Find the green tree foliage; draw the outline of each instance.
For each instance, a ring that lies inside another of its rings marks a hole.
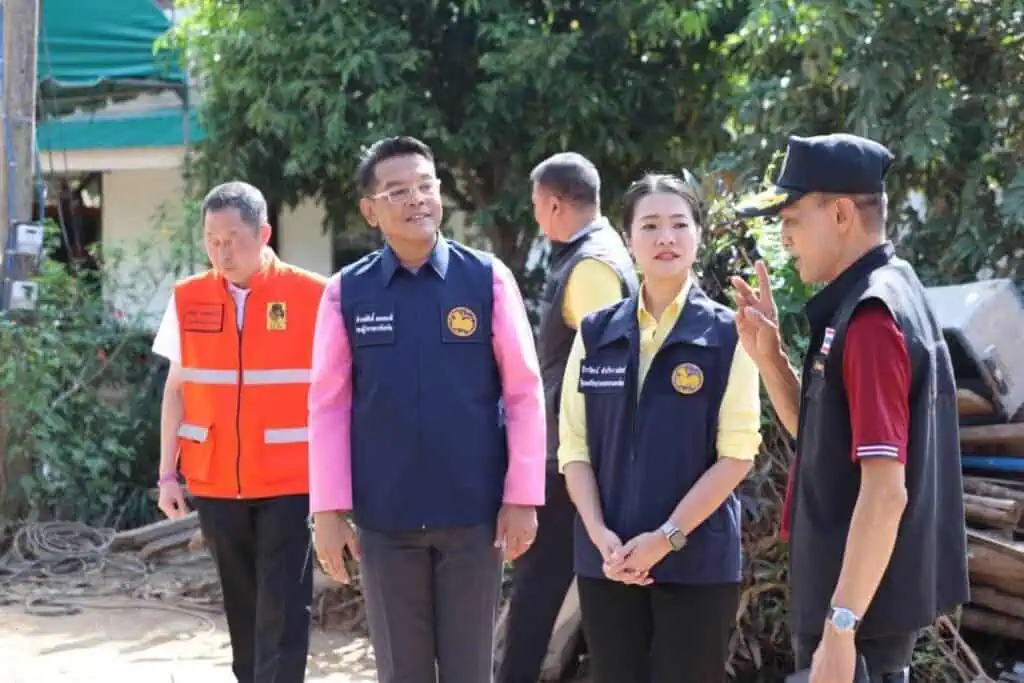
[[[500,256],[520,273],[536,231],[529,211],[526,175],[533,164],[552,152],[574,148],[592,157],[604,173],[606,202],[612,205],[628,181],[646,169],[725,168],[749,177],[785,144],[786,135],[849,131],[877,137],[896,151],[898,159],[891,176],[893,214],[902,218],[901,248],[933,278],[970,279],[987,265],[996,275],[1020,275],[1024,237],[1024,121],[1020,114],[1024,84],[1024,19],[1017,0],[819,0],[815,2],[711,0],[688,3],[636,0],[630,3],[402,0],[388,3],[354,0],[295,3],[282,0],[185,0],[193,12],[175,36],[187,43],[203,81],[202,121],[208,133],[198,168],[205,183],[242,175],[287,205],[309,196],[323,201],[334,229],[355,222],[352,168],[362,146],[385,134],[408,133],[422,137],[436,148],[452,206],[469,212]],[[913,189],[925,195],[922,214],[903,209]]]
[[[768,1],[755,4],[741,27],[726,40],[724,54],[734,73],[733,122],[738,137],[728,163],[741,170],[766,161],[762,148],[781,148],[787,132],[810,134],[843,131],[874,137],[888,145],[898,157],[887,180],[901,254],[916,264],[926,281],[974,280],[978,273],[1024,279],[1024,43],[1024,11],[1019,0],[820,0],[816,2]],[[925,207],[921,214],[905,207],[913,190],[922,193]]]
[[[127,528],[154,521],[160,516],[148,494],[156,479],[159,454],[160,404],[167,363],[149,352],[153,337],[146,316],[162,283],[181,272],[190,259],[188,235],[170,234],[161,226],[161,237],[169,237],[170,249],[153,241],[140,241],[132,251],[111,246],[94,255],[95,269],[70,269],[63,263],[45,259],[36,278],[40,294],[32,313],[8,313],[0,318],[0,405],[0,431],[6,434],[6,451],[0,459],[0,505],[10,518],[73,520],[104,527]],[[58,227],[48,225],[48,241],[55,246],[62,240]]]
[[[411,0],[383,3],[359,0],[309,2],[200,0],[179,35],[194,53],[204,86],[202,121],[208,134],[198,164],[206,182],[242,175],[287,205],[307,196],[321,199],[335,228],[351,220],[355,200],[352,176],[361,147],[386,134],[408,133],[425,139],[436,151],[451,206],[470,212],[496,252],[519,274],[537,231],[529,207],[528,171],[548,154],[565,149],[578,149],[593,158],[603,173],[608,202],[645,169],[679,168],[695,159],[708,159],[729,143],[725,104],[714,96],[725,76],[714,47],[739,25],[743,12],[724,3],[672,3],[638,0],[628,3],[568,3],[491,0],[485,3],[448,3]]]

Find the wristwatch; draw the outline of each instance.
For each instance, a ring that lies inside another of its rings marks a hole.
[[[686,536],[675,524],[670,521],[666,521],[659,529],[669,542],[672,551],[679,552],[686,544]]]
[[[860,624],[861,620],[855,613],[846,608],[836,606],[832,606],[829,611],[828,622],[835,630],[841,633],[854,633]]]

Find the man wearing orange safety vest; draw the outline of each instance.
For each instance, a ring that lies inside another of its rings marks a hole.
[[[238,683],[301,683],[305,677],[313,583],[308,516],[307,398],[315,321],[326,278],[281,262],[267,245],[271,233],[264,196],[253,186],[233,181],[210,190],[202,206],[205,245],[212,269],[177,283],[153,345],[153,351],[171,361],[162,404],[159,507],[170,519],[185,515],[187,510],[178,476],[184,476],[198,512],[201,530],[218,569],[231,641],[234,673]]]

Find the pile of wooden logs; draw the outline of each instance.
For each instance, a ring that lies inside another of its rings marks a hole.
[[[198,516],[196,512],[192,512],[177,520],[164,520],[142,527],[120,532],[115,535],[111,545],[111,551],[130,551],[138,553],[139,557],[146,562],[153,561],[162,554],[183,549],[197,550],[202,548],[202,538],[199,528]]]
[[[206,543],[200,528],[197,513],[193,511],[178,520],[164,520],[142,527],[117,533],[111,545],[111,552],[130,552],[153,566],[168,565],[171,573],[180,572],[179,581],[189,584],[189,591],[201,592],[219,606],[220,600],[218,580],[212,564],[212,557],[205,553]],[[314,562],[313,588],[314,598],[314,621],[324,628],[337,628],[349,632],[365,630],[364,617],[358,587],[343,585],[329,578],[321,569],[318,562]],[[202,578],[202,590],[195,589],[197,579],[188,573],[181,561],[203,559],[208,570]]]
[[[962,623],[963,628],[1024,642],[1024,539],[1024,502],[1024,474],[1001,472],[988,472],[972,475],[969,467],[964,479],[966,521],[968,529],[968,558],[971,587],[971,604],[964,608]],[[1024,458],[1024,422],[960,426],[961,448],[966,457],[979,452],[995,458]],[[992,405],[976,394],[962,388],[958,393],[961,421],[992,413]]]

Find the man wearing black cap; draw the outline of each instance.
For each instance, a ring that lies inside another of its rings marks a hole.
[[[790,611],[797,670],[811,668],[811,683],[848,683],[853,680],[857,655],[864,656],[871,681],[909,681],[909,664],[918,632],[968,600],[966,540],[955,384],[949,352],[925,298],[925,290],[910,265],[897,257],[885,231],[887,200],[883,179],[894,157],[883,145],[857,136],[838,134],[814,137],[791,137],[777,186],[738,205],[740,216],[779,216],[783,246],[794,259],[803,282],[828,284],[805,305],[812,336],[799,380],[782,348],[768,273],[763,261],[757,264],[758,292],[735,277],[740,341],[757,364],[779,418],[798,443],[783,513],[783,536],[789,540]]]

